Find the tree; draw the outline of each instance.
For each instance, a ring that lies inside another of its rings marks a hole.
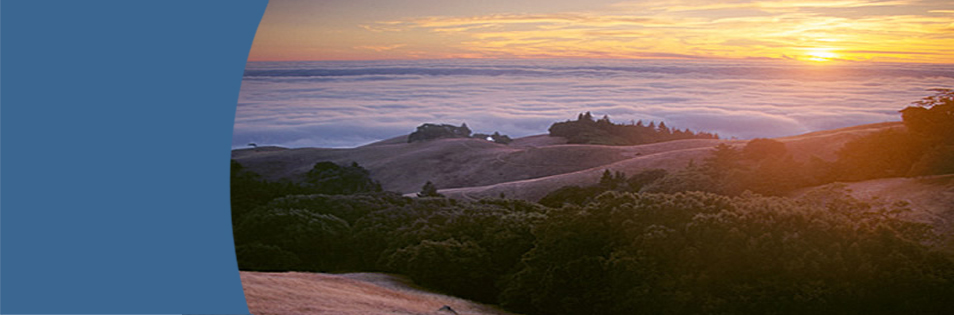
[[[916,106],[910,106],[900,111],[905,125],[910,131],[927,140],[933,144],[937,143],[954,144],[954,90],[950,89],[932,89],[936,94],[911,103]]]
[[[838,152],[838,160],[837,179],[842,180],[866,180],[876,178],[906,176],[924,152],[926,148],[921,138],[911,136],[909,132],[897,129],[887,129],[848,141]]]
[[[720,178],[729,172],[729,171],[740,167],[739,161],[741,155],[739,151],[733,147],[725,143],[721,143],[712,150],[711,156],[705,159],[705,167],[707,172],[714,178]]]
[[[507,135],[502,135],[498,132],[495,131],[493,135],[489,136],[495,143],[504,144],[508,144],[514,141]]]
[[[605,169],[601,176],[600,180],[599,185],[604,187],[607,188],[612,188],[614,185],[614,179],[613,175],[609,169]]]
[[[312,193],[329,194],[352,194],[366,192],[378,192],[382,190],[380,183],[370,178],[370,172],[354,162],[349,166],[343,167],[332,162],[324,161],[316,163],[312,169],[305,176],[305,182],[309,184],[313,189]]]
[[[315,210],[276,208],[260,208],[244,217],[235,227],[234,237],[237,244],[246,246],[239,248],[239,264],[241,268],[264,268],[272,270],[283,268],[302,270],[329,271],[336,269],[352,247],[350,246],[351,230],[349,223],[333,215],[319,213]],[[265,259],[272,255],[279,255],[271,259]]]
[[[742,156],[747,159],[759,161],[770,158],[779,158],[789,153],[784,143],[772,139],[756,138],[757,139],[750,140],[742,150]]]
[[[300,185],[289,182],[272,182],[264,180],[257,174],[247,169],[235,160],[231,160],[230,194],[232,209],[232,222],[238,222],[240,217],[257,207],[267,203],[273,199],[288,195],[308,193],[308,190]]]
[[[489,273],[488,267],[491,263],[489,253],[473,241],[461,241],[452,238],[438,241],[430,240],[424,240],[417,244],[401,248],[388,258],[389,267],[407,274],[417,282],[423,285],[446,291],[453,294],[465,296],[485,301],[492,301],[493,296],[487,293],[486,287],[493,288],[493,275]]]
[[[423,186],[421,191],[416,195],[419,197],[444,197],[444,195],[440,194],[437,189],[436,185],[431,182],[432,181],[427,181]]]
[[[467,125],[466,123],[462,123],[462,125],[454,131],[457,133],[457,134],[465,137],[469,137],[471,133],[471,131]]]
[[[643,126],[643,121],[627,124],[614,124],[607,115],[594,122],[591,114],[587,112],[579,115],[576,121],[555,122],[548,130],[550,136],[566,138],[568,143],[577,144],[622,145],[633,145],[692,138],[710,139],[718,138],[711,134],[701,132],[697,134],[688,130],[684,131],[667,126],[664,122],[660,122],[658,128],[654,121],[650,122],[648,126]]]
[[[470,137],[471,131],[464,122],[460,127],[447,124],[436,124],[426,123],[417,127],[416,131],[412,133],[408,136],[408,143],[419,141],[423,141],[442,138],[465,138]]]
[[[658,131],[664,138],[672,133],[670,129],[666,126],[665,122],[660,122],[660,123],[657,128]]]

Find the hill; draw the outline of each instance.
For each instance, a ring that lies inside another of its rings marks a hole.
[[[330,274],[293,272],[283,273],[270,273],[241,271],[240,274],[249,309],[254,315],[311,314],[453,314],[437,310],[447,305],[459,314],[473,314],[502,315],[511,314],[491,306],[424,290],[415,286],[406,278],[394,275],[375,273]]]
[[[370,171],[373,178],[381,182],[383,189],[407,194],[418,192],[427,180],[435,183],[443,194],[457,198],[474,198],[504,195],[513,198],[537,200],[548,192],[568,184],[586,185],[596,183],[604,169],[632,174],[648,168],[676,169],[685,167],[691,161],[701,161],[713,147],[721,143],[742,146],[745,140],[692,139],[628,146],[567,144],[564,138],[542,135],[519,138],[508,146],[474,138],[454,138],[408,143],[406,135],[355,148],[341,149],[309,148],[289,149],[268,147],[234,150],[231,157],[248,169],[271,181],[286,180],[301,182],[304,174],[320,161],[330,161],[340,164],[356,162]],[[806,160],[814,156],[833,161],[836,151],[846,142],[862,135],[886,129],[903,128],[901,122],[887,122],[825,131],[776,139],[784,143],[797,160]]]
[[[913,211],[906,214],[907,218],[916,221],[928,223],[933,223],[940,233],[953,236],[954,230],[954,175],[929,176],[908,178],[889,178],[847,183],[836,183],[823,186],[804,189],[794,192],[793,196],[797,197],[816,189],[837,188],[843,189],[855,198],[862,200],[871,200],[890,204],[898,202],[907,203]]]

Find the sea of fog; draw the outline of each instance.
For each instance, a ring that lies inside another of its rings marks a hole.
[[[576,118],[579,112],[590,111],[598,118],[608,114],[613,122],[664,121],[670,127],[717,133],[723,138],[777,137],[861,124],[901,120],[898,111],[912,102],[932,94],[927,88],[954,88],[954,65],[841,63],[808,63],[782,61],[588,60],[433,60],[423,61],[271,62],[249,62],[245,70],[235,117],[233,148],[244,148],[250,143],[291,147],[353,147],[409,133],[422,123],[466,124],[475,132],[498,132],[515,137],[544,134],[553,122]]]

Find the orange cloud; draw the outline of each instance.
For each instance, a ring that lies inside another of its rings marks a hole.
[[[336,35],[310,47],[327,55],[335,52],[347,57],[349,50],[360,58],[396,58],[399,50],[405,58],[443,58],[464,56],[485,58],[580,57],[623,58],[658,58],[665,55],[674,58],[762,58],[811,57],[805,51],[822,49],[837,54],[841,60],[950,63],[954,62],[954,18],[954,6],[945,2],[844,0],[840,1],[754,1],[712,5],[706,1],[680,0],[672,1],[658,0],[616,4],[584,12],[534,13],[504,13],[464,16],[423,16],[366,22],[342,28],[346,34]],[[910,53],[876,53],[885,51]]]

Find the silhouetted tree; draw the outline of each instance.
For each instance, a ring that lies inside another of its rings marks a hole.
[[[643,121],[633,124],[613,124],[607,114],[594,123],[591,113],[579,114],[577,121],[558,122],[551,125],[548,131],[551,136],[567,138],[568,143],[581,144],[622,145],[632,145],[674,140],[695,138],[710,139],[718,139],[714,135],[702,132],[697,134],[687,130],[683,132],[676,129],[671,129],[662,122],[657,129],[655,122],[651,122],[649,126],[643,126]]]
[[[672,133],[670,129],[666,126],[665,122],[660,122],[659,126],[657,127],[657,131],[660,133],[663,138],[667,138],[668,140],[668,136]]]
[[[438,190],[435,184],[434,185],[431,181],[427,181],[423,186],[421,190],[417,195],[419,197],[444,197],[442,194],[438,193]]]
[[[436,124],[426,123],[417,127],[415,132],[411,133],[408,137],[408,143],[419,141],[423,141],[444,138],[465,138],[470,137],[471,131],[464,122],[460,127],[447,124]]]
[[[613,175],[609,169],[605,169],[601,176],[599,183],[599,185],[608,188],[612,188],[613,185],[614,187],[614,179]]]
[[[950,89],[932,89],[936,94],[912,103],[916,106],[910,106],[900,111],[905,125],[911,132],[916,134],[931,144],[954,144],[954,90]]]

